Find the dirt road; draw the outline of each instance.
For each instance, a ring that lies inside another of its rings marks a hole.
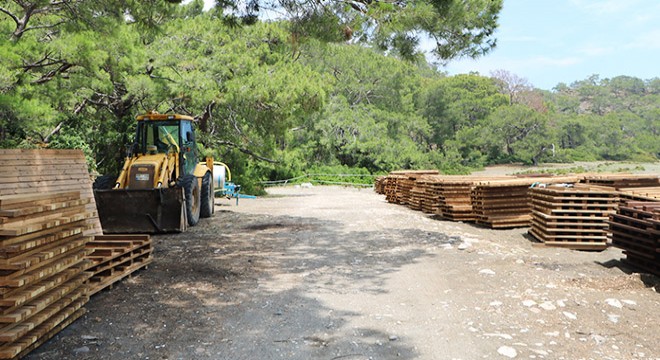
[[[206,219],[187,233],[155,237],[154,263],[136,276],[94,296],[86,307],[89,313],[30,355],[29,359],[405,359],[660,359],[660,300],[658,279],[633,273],[618,260],[624,256],[616,248],[598,253],[534,247],[523,230],[495,231],[466,224],[435,220],[401,206],[389,204],[371,190],[330,187],[298,188],[273,188],[268,196],[253,200],[243,199],[237,207],[233,201],[218,200],[214,218]]]

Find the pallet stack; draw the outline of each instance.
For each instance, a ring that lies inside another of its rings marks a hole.
[[[430,214],[437,214],[438,212],[440,197],[440,195],[437,190],[437,185],[441,180],[444,177],[440,175],[425,175],[418,179],[416,182],[423,190],[420,195],[421,198],[420,203],[420,210],[425,213]]]
[[[532,213],[531,201],[528,195],[530,187],[535,184],[575,183],[579,180],[575,177],[534,177],[530,178],[508,179],[481,181],[476,183],[471,194],[472,204],[478,223],[496,229],[501,229],[521,227],[527,227],[531,225]]]
[[[378,194],[385,194],[385,185],[387,180],[387,176],[379,176],[375,178],[374,183],[374,191]]]
[[[660,185],[655,187],[649,187],[627,188],[619,188],[620,197],[622,201],[647,201],[651,202],[660,201]]]
[[[657,174],[655,175],[648,175],[642,174],[638,175],[630,174],[591,174],[589,175],[584,175],[582,180],[580,182],[582,183],[605,186],[612,187],[616,189],[627,188],[650,187],[655,187],[660,186],[660,179]]]
[[[654,274],[660,277],[660,202],[642,202],[630,201],[620,206],[616,214],[612,215],[609,222],[613,245],[624,250],[626,257],[625,261],[633,266]]]
[[[20,356],[45,340],[46,336],[62,326],[73,321],[84,313],[83,305],[89,300],[84,283],[90,275],[85,272],[85,257],[88,252],[86,245],[90,238],[84,234],[90,228],[86,220],[96,215],[85,208],[90,199],[81,199],[80,192],[61,192],[0,196],[0,359],[9,359]]]
[[[0,149],[0,359],[20,357],[37,347],[63,329],[84,313],[83,305],[90,295],[151,263],[152,244],[148,236],[117,235],[110,238],[103,236],[96,210],[91,181],[83,153],[78,150],[32,150]]]
[[[616,213],[616,208],[618,204],[618,194],[613,188],[581,184],[576,184],[571,186],[558,186],[536,187],[530,189],[530,197],[532,201],[532,219],[529,234],[547,246],[562,247],[579,250],[603,250],[607,248],[608,222],[609,216]]]
[[[153,261],[152,254],[153,248],[151,239],[149,235],[102,235],[94,237],[93,241],[87,242],[87,247],[92,253],[86,257],[89,261],[89,267],[85,270],[92,274],[89,283],[89,294],[92,295],[108,287],[133,273],[138,270],[146,267]]]
[[[411,193],[412,189],[415,185],[415,181],[419,178],[426,175],[436,175],[440,172],[436,170],[404,170],[402,171],[394,171],[389,174],[385,190],[386,200],[389,202],[404,205],[411,205],[415,206],[413,196]]]
[[[80,191],[81,199],[89,199],[85,210],[92,212],[97,211],[92,188],[92,182],[90,178],[85,157],[81,150],[45,150],[23,149],[0,149],[0,196],[10,195],[31,194],[43,192]],[[97,215],[87,220],[90,227],[85,234],[102,234],[102,228]]]

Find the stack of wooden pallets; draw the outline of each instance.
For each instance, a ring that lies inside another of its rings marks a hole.
[[[419,200],[419,210],[425,213],[432,214],[436,214],[439,206],[439,195],[437,191],[437,185],[442,175],[424,175],[416,180],[416,185],[421,189],[418,194]]]
[[[471,194],[472,207],[475,214],[477,223],[488,226],[495,229],[523,227],[529,226],[531,219],[531,207],[527,196],[529,187],[531,183],[526,181],[500,180],[498,181],[486,181],[475,184]]]
[[[507,179],[480,181],[475,184],[472,193],[472,205],[477,218],[477,223],[485,225],[495,229],[500,229],[520,227],[526,227],[531,225],[532,212],[531,203],[528,193],[531,186],[535,184],[575,183],[579,180],[575,177],[566,176],[562,177],[540,177],[513,179]]]
[[[384,194],[385,192],[385,185],[387,178],[386,176],[379,176],[375,178],[374,183],[374,191],[378,194]]]
[[[622,188],[645,187],[655,187],[660,186],[660,179],[657,174],[653,175],[639,174],[640,175],[628,174],[591,174],[583,176],[582,183],[612,187],[618,189]]]
[[[72,322],[84,312],[83,306],[89,296],[151,262],[152,245],[149,236],[123,235],[103,237],[84,154],[78,150],[29,150],[1,149],[0,157],[0,360],[22,356],[53,336]]]
[[[472,221],[476,220],[472,207],[471,200],[471,189],[476,180],[470,177],[454,176],[445,176],[437,182],[435,188],[438,195],[438,200],[436,214],[443,218],[455,221]]]
[[[628,201],[624,205],[620,206],[616,214],[612,215],[609,223],[612,240],[613,245],[624,250],[626,257],[625,261],[633,266],[654,274],[660,276],[660,202],[646,202]]]
[[[144,268],[152,262],[152,256],[153,246],[149,235],[103,235],[99,236],[95,236],[93,240],[87,243],[87,247],[92,252],[87,258],[89,260],[89,267],[85,270],[92,274],[91,278],[89,282],[90,287],[89,292],[92,295],[103,289],[128,276],[139,269]]]
[[[417,179],[425,175],[431,175],[438,174],[438,170],[403,170],[401,171],[394,171],[389,174],[385,190],[386,199],[388,202],[405,205],[419,206],[417,199],[413,199],[413,195],[411,192]]]
[[[610,215],[614,214],[619,201],[617,192],[609,187],[595,186],[583,184],[576,184],[569,186],[559,186],[535,187],[530,189],[530,195],[532,202],[532,226],[529,232],[534,237],[548,246],[562,247],[581,250],[603,250],[608,247],[607,240],[608,220]]]
[[[94,217],[96,213],[85,210],[90,199],[81,199],[80,192],[61,192],[0,196],[0,359],[9,359],[24,353],[43,340],[47,334],[80,316],[85,310],[81,307],[89,300],[84,282],[90,277],[85,268],[86,245],[91,237],[83,235],[88,228],[87,219]]]
[[[0,196],[10,195],[31,194],[43,192],[78,191],[82,199],[90,199],[85,208],[89,212],[96,212],[96,206],[87,165],[84,154],[78,150],[44,150],[22,149],[0,149]],[[86,220],[90,226],[85,234],[102,234],[102,229],[97,215]]]
[[[401,203],[401,192],[399,191],[399,187],[400,181],[402,181],[404,177],[403,175],[396,175],[390,174],[385,182],[384,189],[385,197],[388,202],[397,204]]]
[[[660,185],[655,187],[649,187],[627,188],[620,188],[619,190],[620,196],[622,201],[648,201],[652,202],[656,201],[660,201]]]

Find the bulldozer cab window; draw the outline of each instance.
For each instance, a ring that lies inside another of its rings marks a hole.
[[[161,122],[143,122],[138,130],[138,136],[141,138],[139,142],[142,148],[142,152],[144,153],[148,152],[148,146],[155,146],[158,153],[166,153],[171,150],[177,152],[179,151],[179,123]]]
[[[181,127],[181,138],[183,142],[181,151],[182,155],[182,161],[184,169],[184,174],[192,174],[195,168],[198,161],[197,159],[195,142],[192,122],[188,121],[183,121],[180,123]]]

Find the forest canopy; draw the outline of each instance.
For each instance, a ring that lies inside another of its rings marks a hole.
[[[479,57],[489,52],[496,44],[494,34],[502,1],[480,0],[461,1],[445,0],[410,2],[354,1],[217,2],[217,7],[205,12],[200,0],[183,5],[168,1],[40,1],[13,1],[0,7],[0,147],[43,147],[84,149],[92,168],[100,173],[116,173],[135,129],[135,116],[151,110],[189,114],[197,120],[200,150],[230,165],[239,182],[246,184],[292,177],[317,169],[351,169],[355,172],[376,174],[398,169],[438,168],[448,173],[462,173],[491,164],[518,162],[529,164],[583,160],[627,160],[656,161],[660,156],[660,80],[620,76],[603,80],[597,75],[569,84],[559,84],[551,91],[539,90],[506,69],[489,75],[473,74],[449,76],[428,62],[418,46],[421,36],[435,40],[434,53],[441,63],[459,57]],[[276,17],[263,14],[283,13]]]

